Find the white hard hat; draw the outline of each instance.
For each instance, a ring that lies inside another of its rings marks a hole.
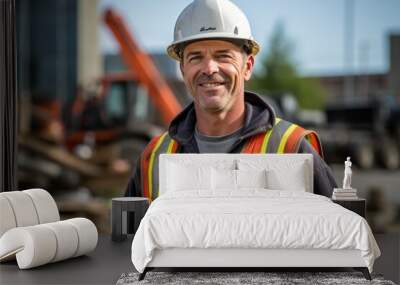
[[[211,39],[224,39],[234,41],[240,41],[250,54],[256,55],[259,51],[260,47],[251,34],[251,29],[246,16],[235,4],[228,0],[195,0],[183,10],[176,21],[174,32],[174,40],[172,44],[168,46],[167,51],[168,55],[176,60],[180,60],[182,49],[186,43],[198,40]]]

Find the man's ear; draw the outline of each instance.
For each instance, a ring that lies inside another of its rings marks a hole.
[[[179,62],[180,72],[181,70],[182,75],[184,75],[183,66],[183,57]]]
[[[245,69],[244,78],[246,81],[250,80],[252,73],[254,65],[254,56],[252,55],[248,55],[245,64]]]

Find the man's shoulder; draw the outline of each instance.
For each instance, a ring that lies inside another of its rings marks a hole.
[[[167,130],[164,132],[152,138],[145,148],[143,152],[143,154],[150,153],[156,151],[161,153],[170,152],[168,153],[175,152],[175,151],[178,145],[177,141],[170,136]]]

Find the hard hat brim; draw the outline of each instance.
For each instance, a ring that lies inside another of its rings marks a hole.
[[[178,61],[182,60],[181,59],[179,53],[179,48],[193,42],[203,40],[217,39],[224,40],[241,40],[250,43],[249,47],[251,55],[255,55],[260,51],[260,46],[254,39],[244,38],[236,36],[232,36],[231,34],[214,32],[213,33],[203,34],[198,34],[173,43],[167,47],[167,54],[172,58]]]

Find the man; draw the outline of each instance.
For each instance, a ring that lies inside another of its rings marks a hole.
[[[175,26],[174,41],[167,49],[168,55],[179,61],[182,74],[188,90],[194,100],[171,122],[168,132],[152,140],[141,155],[135,172],[128,185],[126,192],[126,196],[144,196],[154,200],[158,195],[158,156],[162,153],[280,153],[286,152],[305,153],[312,153],[314,158],[314,193],[330,197],[336,184],[331,171],[322,158],[322,151],[317,134],[276,117],[273,110],[259,95],[244,91],[244,83],[250,79],[253,69],[255,57],[259,50],[259,44],[253,39],[247,18],[240,9],[228,0],[194,0],[179,16]]]

